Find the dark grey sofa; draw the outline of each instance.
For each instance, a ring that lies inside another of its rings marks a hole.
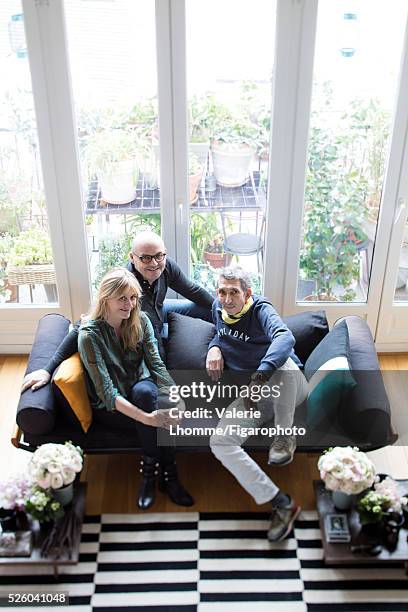
[[[357,316],[345,317],[349,333],[351,366],[357,385],[342,402],[334,418],[323,418],[317,429],[309,430],[307,423],[307,402],[296,408],[295,425],[308,428],[307,435],[298,440],[298,451],[320,451],[330,446],[353,444],[364,450],[371,450],[394,442],[396,437],[391,431],[389,403],[383,382],[371,333],[365,321]],[[74,419],[69,418],[52,383],[36,391],[27,390],[22,396],[18,405],[16,418],[18,429],[13,441],[16,446],[33,451],[38,445],[48,442],[63,442],[70,439],[89,453],[132,452],[140,449],[134,433],[124,430],[107,430],[94,421],[86,435]],[[206,379],[204,364],[208,343],[215,330],[211,324],[172,313],[169,317],[169,338],[167,346],[167,367],[177,382],[185,379],[186,373],[195,379]],[[40,321],[27,368],[27,372],[43,367],[67,333],[70,322],[61,315],[52,314],[46,316]],[[328,332],[327,320],[323,311],[316,311],[283,318],[296,339],[295,351],[303,363],[317,345]],[[189,450],[201,450],[205,447],[192,444],[183,447]],[[249,439],[248,447],[258,448],[259,444],[252,445]],[[271,442],[265,439],[265,446]]]

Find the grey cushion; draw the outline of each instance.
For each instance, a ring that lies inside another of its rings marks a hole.
[[[208,346],[215,333],[215,326],[211,323],[202,320],[172,312],[168,312],[169,335],[166,348],[167,356],[166,365],[169,370],[201,370],[205,369],[206,356],[208,351]]]
[[[329,331],[329,328],[325,312],[323,311],[310,311],[288,316],[281,318],[291,331],[295,338],[296,343],[294,349],[296,354],[302,363],[304,364],[311,353]]]

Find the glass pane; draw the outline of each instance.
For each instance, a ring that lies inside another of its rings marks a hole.
[[[42,176],[33,99],[24,28],[24,19],[21,2],[6,0],[1,3],[0,18],[0,260],[0,303],[39,304],[58,301],[55,273],[51,246]]]
[[[204,5],[193,0],[188,0],[186,4],[187,32],[187,75],[189,122],[189,177],[191,216],[191,269],[193,278],[210,290],[215,288],[217,269],[231,262],[240,264],[252,273],[254,292],[262,292],[263,254],[266,207],[266,193],[269,145],[272,67],[273,69],[276,3],[265,0],[255,0],[249,5],[243,0],[233,2],[233,22],[231,18],[232,3],[224,0],[208,0]]]
[[[408,221],[404,229],[403,241],[400,254],[398,270],[396,283],[394,297],[394,301],[400,302],[404,302],[408,301]]]
[[[157,90],[155,23],[154,0],[135,1],[131,0],[100,1],[66,0],[65,5],[70,60],[77,120],[83,184],[84,205],[93,289],[110,268],[127,263],[133,235],[142,228],[149,227],[160,233],[160,199],[158,165]]]
[[[396,0],[391,3],[381,0],[356,0],[352,2],[321,0],[319,6],[315,55],[314,76],[302,236],[297,295],[297,300],[366,301],[368,292],[386,158],[408,6],[405,0]]]

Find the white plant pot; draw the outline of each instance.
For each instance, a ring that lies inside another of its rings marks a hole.
[[[215,176],[218,184],[227,187],[236,187],[245,184],[247,179],[251,162],[255,151],[249,145],[231,145],[220,142],[212,142],[211,147],[214,171]]]
[[[138,173],[135,167],[134,161],[123,161],[112,164],[111,172],[107,173],[100,171],[97,172],[102,197],[106,202],[119,205],[128,203],[135,199],[136,194],[135,189]]]

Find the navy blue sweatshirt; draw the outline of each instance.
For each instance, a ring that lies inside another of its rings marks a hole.
[[[295,340],[291,332],[279,316],[270,302],[265,297],[253,296],[254,302],[250,309],[235,323],[231,325],[224,322],[221,315],[222,308],[218,299],[214,301],[212,308],[213,321],[216,327],[216,334],[210,343],[209,348],[216,346],[220,348],[227,368],[232,370],[261,371],[272,373],[283,365],[290,356],[298,366],[302,366],[293,349]]]

